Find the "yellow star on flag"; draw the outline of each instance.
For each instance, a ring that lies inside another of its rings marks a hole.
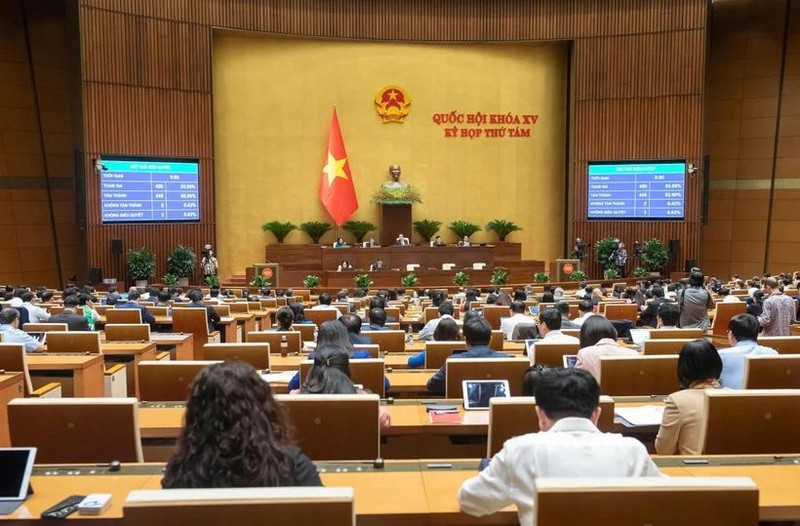
[[[348,158],[336,159],[329,150],[327,163],[323,168],[322,172],[326,174],[328,179],[328,187],[332,186],[336,178],[339,177],[347,180],[348,177],[343,168],[347,161]]]

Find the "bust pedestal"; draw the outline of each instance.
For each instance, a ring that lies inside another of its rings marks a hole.
[[[412,236],[412,217],[411,204],[379,204],[381,210],[380,239],[380,245],[393,245],[398,235],[402,233],[410,239]]]

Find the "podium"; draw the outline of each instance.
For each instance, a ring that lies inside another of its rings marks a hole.
[[[570,281],[570,274],[576,270],[581,270],[581,261],[578,259],[556,259],[556,282],[565,282]]]
[[[254,266],[254,276],[262,275],[271,282],[271,287],[280,287],[280,271],[279,264],[275,263],[256,263]],[[248,278],[248,284],[251,279],[253,278]]]
[[[380,245],[394,245],[396,239],[399,234],[403,234],[410,239],[412,236],[412,215],[411,204],[381,204],[381,211],[380,240]]]

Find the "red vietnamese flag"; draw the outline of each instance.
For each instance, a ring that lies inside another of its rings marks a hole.
[[[337,225],[341,226],[358,208],[357,198],[336,112],[334,108],[330,127],[326,163],[322,170],[322,174],[319,189],[319,194],[321,201]]]

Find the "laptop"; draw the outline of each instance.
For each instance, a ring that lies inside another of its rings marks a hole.
[[[7,515],[12,513],[22,504],[29,494],[30,482],[37,448],[0,448],[0,487],[0,515]]]
[[[578,356],[576,355],[563,355],[562,357],[563,363],[563,367],[566,368],[572,368],[576,367],[577,360]]]
[[[643,342],[647,340],[649,336],[650,330],[648,329],[639,329],[631,328],[630,332],[633,343],[641,348],[643,346]]]
[[[463,380],[462,385],[464,410],[489,410],[490,399],[496,397],[510,397],[510,389],[508,380]]]
[[[46,342],[47,333],[45,332],[28,332],[27,334],[37,340],[40,344],[44,345]]]

